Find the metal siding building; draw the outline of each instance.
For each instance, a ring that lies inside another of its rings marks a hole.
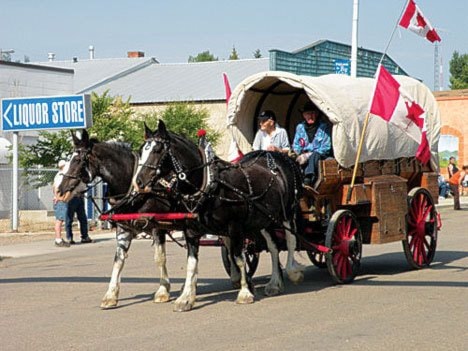
[[[351,56],[351,46],[344,44],[327,40],[320,40],[308,46],[290,53],[279,50],[270,50],[270,70],[285,71],[299,75],[316,76],[335,73],[335,60],[348,60]],[[379,52],[362,48],[358,48],[357,69],[357,77],[373,77],[376,71],[383,54]],[[383,64],[391,73],[401,75],[408,75],[405,71],[392,60],[389,56],[385,55]]]

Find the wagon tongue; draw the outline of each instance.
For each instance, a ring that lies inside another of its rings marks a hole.
[[[197,219],[198,215],[194,213],[124,213],[120,214],[102,214],[99,219],[101,220],[123,221],[144,219],[151,218],[158,221],[171,220]]]

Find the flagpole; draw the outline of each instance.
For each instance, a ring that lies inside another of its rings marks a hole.
[[[364,138],[368,123],[370,115],[370,112],[367,112],[361,134],[355,161],[350,187],[349,187],[347,192],[346,203],[349,203],[354,185],[358,167],[360,157],[362,149]]]
[[[358,47],[357,49],[358,41],[358,28],[359,6],[359,0],[353,0],[353,12],[352,29],[351,62],[351,77],[356,78],[357,76],[357,55]]]
[[[382,64],[384,58],[388,50],[395,33],[401,19],[409,1],[410,0],[407,0],[404,5],[400,15],[396,23],[389,39],[386,46],[382,56],[379,62],[379,65]]]

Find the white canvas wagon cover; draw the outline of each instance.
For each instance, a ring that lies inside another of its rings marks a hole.
[[[333,125],[332,139],[335,159],[343,167],[348,168],[354,164],[361,133],[375,84],[375,79],[367,78],[352,78],[348,76],[335,74],[317,77],[303,76],[277,71],[268,71],[249,76],[235,87],[228,104],[227,117],[228,126],[243,152],[250,151],[256,125],[256,116],[261,110],[270,109],[276,112],[279,124],[287,129],[292,139],[297,122],[302,121],[299,109],[309,98],[325,114]],[[380,117],[371,115],[364,141],[360,162],[371,160],[389,160],[405,157],[414,157],[419,145],[403,131],[386,122]],[[431,165],[433,170],[438,170],[438,144],[440,132],[440,113],[435,99],[431,91],[422,83],[412,78],[404,76],[394,76],[401,85],[426,112],[427,135],[431,151]]]

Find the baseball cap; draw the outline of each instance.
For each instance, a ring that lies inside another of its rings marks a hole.
[[[311,111],[317,111],[317,107],[312,102],[308,101],[303,105],[302,109],[299,109],[299,110],[301,113]]]
[[[270,119],[271,119],[274,121],[276,121],[276,116],[274,112],[270,110],[266,110],[262,112],[261,112],[259,116],[256,118],[260,121],[264,121]]]

